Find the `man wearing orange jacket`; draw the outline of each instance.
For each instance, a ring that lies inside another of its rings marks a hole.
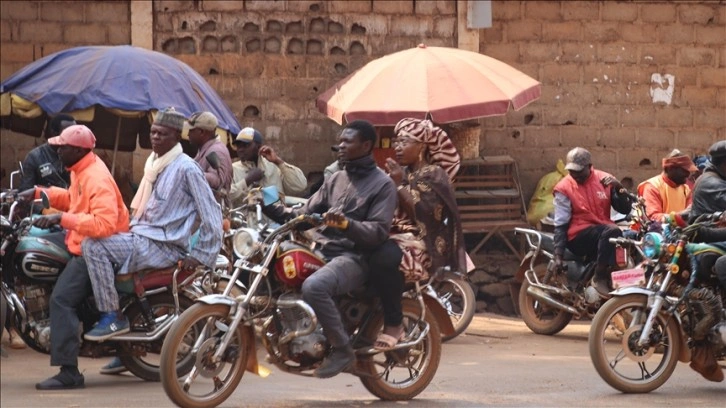
[[[51,366],[61,366],[60,373],[35,385],[38,390],[84,388],[84,378],[78,369],[78,356],[80,344],[78,333],[79,320],[75,309],[93,292],[85,261],[81,255],[81,242],[85,237],[103,238],[129,229],[129,214],[116,183],[103,161],[92,152],[96,139],[90,129],[83,125],[74,125],[65,129],[60,136],[48,139],[48,144],[58,146],[58,154],[63,164],[71,172],[71,183],[68,190],[56,187],[31,189],[37,198],[43,190],[49,196],[52,207],[60,211],[37,218],[33,225],[43,228],[59,225],[66,229],[65,244],[73,256],[60,275],[53,290],[50,303],[51,329]]]
[[[692,160],[676,148],[667,157],[662,159],[662,173],[639,184],[637,193],[644,198],[647,218],[657,222],[664,222],[663,218],[672,212],[681,214],[691,203],[691,190],[687,183],[691,173],[698,171]]]

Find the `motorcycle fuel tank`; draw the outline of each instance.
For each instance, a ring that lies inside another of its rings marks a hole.
[[[275,271],[278,278],[284,284],[294,287],[300,287],[305,279],[324,265],[325,261],[318,255],[301,245],[290,243],[280,248],[275,264]]]
[[[59,246],[48,240],[38,237],[24,237],[19,241],[15,251],[16,262],[16,266],[19,272],[26,276],[28,279],[40,282],[54,282],[72,256],[66,249]]]

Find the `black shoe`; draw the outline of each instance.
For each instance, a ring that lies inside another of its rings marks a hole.
[[[315,377],[320,378],[329,378],[338,374],[351,367],[355,360],[355,354],[351,346],[349,345],[339,348],[334,347],[328,356],[324,359],[322,363],[314,372]]]
[[[79,373],[75,374],[65,369],[61,369],[60,373],[41,382],[36,384],[36,390],[63,390],[85,388],[83,375]]]
[[[611,290],[610,286],[607,281],[593,279],[591,283],[592,286],[598,293],[602,298],[608,299],[612,296],[610,294]]]

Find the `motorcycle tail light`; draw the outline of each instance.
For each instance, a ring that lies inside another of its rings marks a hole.
[[[621,246],[616,246],[615,255],[616,263],[619,267],[624,268],[627,264],[627,249]]]

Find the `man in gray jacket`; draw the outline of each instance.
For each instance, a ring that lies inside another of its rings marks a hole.
[[[383,244],[388,238],[397,201],[395,184],[376,164],[371,152],[376,141],[375,128],[367,121],[354,121],[346,125],[338,138],[338,156],[345,169],[331,175],[301,209],[294,210],[277,205],[265,207],[265,213],[274,220],[282,221],[298,214],[323,213],[324,225],[317,230],[315,239],[329,262],[306,279],[302,287],[303,298],[314,310],[332,349],[314,374],[320,378],[332,377],[350,367],[355,359],[354,351],[333,298],[363,286],[367,282],[368,268],[367,255]]]

